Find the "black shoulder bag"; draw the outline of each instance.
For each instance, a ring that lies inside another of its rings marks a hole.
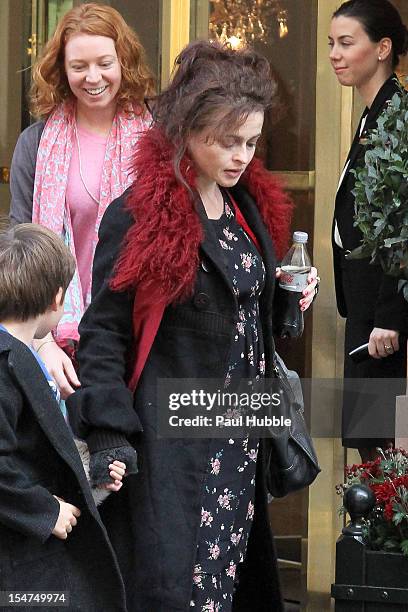
[[[294,371],[288,369],[279,355],[275,352],[274,365],[275,375],[279,382],[278,386],[280,397],[280,404],[277,408],[278,415],[291,420],[291,425],[274,428],[270,428],[270,437],[264,439],[264,452],[266,485],[268,490],[273,497],[281,497],[310,485],[321,471],[318,462],[314,447],[304,419],[304,406],[302,389],[298,374]]]

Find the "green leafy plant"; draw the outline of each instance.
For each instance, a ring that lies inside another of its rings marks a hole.
[[[371,257],[371,263],[380,263],[385,273],[401,277],[399,288],[404,292],[404,296],[408,301],[408,92],[401,87],[400,93],[394,95],[378,119],[376,129],[370,131],[364,142],[366,149],[364,160],[364,166],[352,171],[356,178],[353,194],[355,198],[355,218],[354,225],[359,228],[363,235],[362,244],[348,256],[352,258]]]
[[[345,467],[345,483],[337,486],[335,491],[342,496],[348,488],[355,484],[364,484],[372,490],[376,498],[376,503],[365,522],[364,533],[367,545],[371,550],[381,550],[389,552],[400,552],[408,557],[408,453],[402,449],[388,449],[384,451],[378,449],[381,454],[376,460],[361,464],[357,464]],[[340,511],[344,514],[345,510],[343,506]]]

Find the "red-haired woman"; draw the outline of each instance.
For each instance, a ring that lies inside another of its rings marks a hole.
[[[100,221],[108,204],[128,187],[131,181],[129,162],[139,136],[148,126],[149,116],[144,107],[144,97],[153,93],[153,79],[146,64],[144,52],[136,35],[117,11],[110,7],[91,3],[75,7],[62,18],[34,68],[31,101],[32,113],[41,120],[24,130],[17,143],[11,167],[11,222],[17,223],[34,221],[48,227],[64,238],[77,262],[77,272],[67,292],[65,303],[65,313],[54,338],[50,335],[35,345],[60,388],[63,397],[68,396],[79,383],[70,359],[62,349],[71,354],[78,339],[78,323],[90,299],[92,262]]]
[[[91,455],[91,476],[95,484],[109,482],[108,463],[113,459],[125,461],[134,448],[138,456],[138,472],[128,473],[119,492],[111,494],[100,510],[118,557],[127,590],[128,610],[133,612],[244,611],[282,611],[276,564],[267,515],[264,469],[269,457],[262,455],[257,434],[229,438],[228,429],[218,431],[222,438],[210,438],[205,428],[195,437],[166,437],[160,427],[160,418],[169,419],[169,404],[158,393],[158,379],[212,379],[230,392],[242,379],[259,380],[272,375],[274,352],[272,333],[276,264],[287,244],[292,206],[273,178],[253,156],[262,128],[265,108],[271,103],[273,89],[267,60],[251,50],[232,51],[206,42],[189,44],[178,57],[177,68],[170,86],[155,99],[153,106],[154,125],[139,140],[134,167],[138,180],[109,207],[102,222],[95,256],[91,303],[80,325],[81,338],[78,353],[82,387],[67,399],[74,431],[87,440]],[[315,293],[316,269],[312,270],[299,308],[307,309]]]

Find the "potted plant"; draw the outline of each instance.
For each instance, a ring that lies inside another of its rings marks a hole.
[[[403,449],[379,449],[380,455],[376,460],[361,464],[356,464],[345,467],[345,483],[337,486],[336,491],[342,495],[353,485],[360,484],[367,486],[375,494],[375,505],[365,519],[363,534],[367,547],[371,550],[381,550],[387,552],[397,552],[408,556],[408,452]],[[342,505],[341,513],[347,511]]]
[[[336,612],[349,610],[365,612],[378,612],[382,610],[408,611],[408,452],[402,449],[379,450],[380,456],[375,461],[347,466],[345,472],[345,483],[337,486],[337,492],[343,496],[343,505],[341,511],[350,513],[351,521],[344,529],[336,545],[336,581],[332,588],[332,595],[336,601]]]
[[[359,228],[363,235],[362,244],[349,255],[350,258],[371,257],[372,262],[379,262],[386,273],[401,277],[399,288],[404,293],[404,297],[408,300],[408,92],[401,86],[401,93],[395,94],[378,119],[376,129],[370,131],[364,143],[367,149],[364,158],[364,166],[352,171],[356,178],[353,194],[355,198],[355,218],[354,225]]]

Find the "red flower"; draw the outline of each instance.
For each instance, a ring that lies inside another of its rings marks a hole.
[[[389,521],[392,521],[393,515],[393,506],[391,502],[385,504],[384,513],[384,518]]]
[[[404,475],[396,478],[392,481],[395,487],[399,487],[401,486],[407,488],[408,488],[408,476]]]
[[[377,503],[387,503],[394,499],[397,494],[396,493],[395,487],[393,483],[388,481],[383,482],[385,483],[375,484],[370,484],[370,487],[373,491],[376,497]]]

